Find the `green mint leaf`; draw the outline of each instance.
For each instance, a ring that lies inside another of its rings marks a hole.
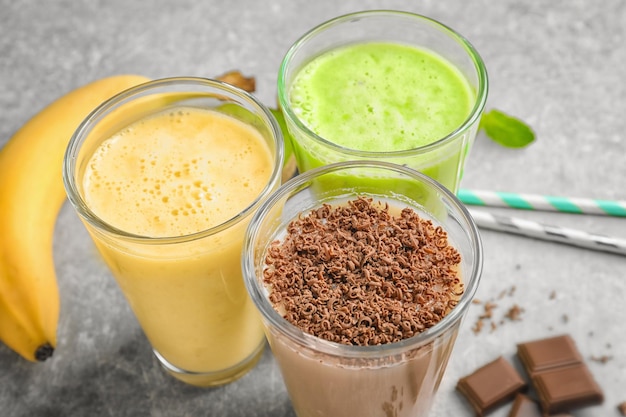
[[[514,148],[521,148],[527,146],[535,140],[535,134],[531,128],[522,121],[497,110],[492,110],[483,114],[480,121],[480,128],[484,129],[486,135],[494,141],[505,147]]]

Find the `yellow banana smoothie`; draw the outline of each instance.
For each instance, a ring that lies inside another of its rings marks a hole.
[[[264,137],[253,126],[218,111],[193,107],[178,107],[140,119],[101,143],[87,162],[82,180],[84,200],[95,215],[112,227],[134,235],[155,238],[155,244],[137,243],[132,237],[109,244],[107,240],[94,236],[94,240],[126,297],[161,363],[178,378],[195,385],[214,385],[234,379],[254,365],[264,346],[264,337],[257,313],[245,290],[240,265],[242,243],[248,219],[232,222],[264,193],[275,166],[275,159]],[[236,367],[245,362],[250,365],[238,371]],[[100,233],[90,228],[91,235]]]

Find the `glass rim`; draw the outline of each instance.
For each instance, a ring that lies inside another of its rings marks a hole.
[[[222,81],[208,78],[189,76],[191,77],[170,77],[151,80],[127,89],[106,100],[96,107],[79,125],[71,137],[64,155],[62,175],[64,185],[68,199],[80,216],[97,230],[106,232],[136,243],[171,244],[191,241],[204,238],[218,233],[235,225],[250,215],[271,192],[276,184],[281,180],[284,151],[284,145],[282,132],[275,118],[267,107],[251,94],[240,88]],[[80,191],[75,177],[77,157],[84,140],[101,118],[121,104],[125,104],[153,90],[163,89],[173,86],[181,86],[181,90],[186,86],[202,86],[211,88],[218,92],[226,92],[251,105],[263,116],[263,120],[269,129],[276,148],[275,163],[270,177],[264,187],[255,198],[241,211],[227,220],[215,226],[196,232],[180,236],[147,236],[128,232],[110,224],[94,213],[85,201]]]
[[[478,121],[485,107],[488,93],[488,78],[486,66],[481,56],[469,40],[452,28],[432,18],[419,14],[406,11],[384,9],[353,12],[342,15],[326,21],[312,28],[296,40],[287,51],[280,65],[277,80],[277,94],[280,107],[286,117],[308,136],[318,143],[345,154],[362,159],[380,158],[382,156],[389,158],[408,156],[425,153],[443,146],[471,128]],[[467,118],[454,130],[438,140],[425,145],[413,148],[394,151],[367,151],[341,146],[322,137],[313,131],[295,114],[290,105],[286,83],[286,76],[287,70],[294,56],[306,42],[313,38],[320,32],[340,24],[361,18],[380,17],[403,17],[427,22],[436,27],[456,41],[467,53],[473,63],[477,74],[478,84],[475,103]]]
[[[338,162],[311,169],[292,178],[286,182],[265,201],[261,205],[251,219],[244,241],[242,255],[242,268],[245,285],[252,300],[265,320],[283,336],[300,345],[326,354],[348,358],[362,358],[388,356],[419,348],[426,345],[448,330],[463,317],[477,290],[481,277],[483,265],[483,249],[477,225],[463,203],[450,191],[435,180],[414,169],[390,162],[361,160]],[[471,279],[464,282],[464,292],[457,305],[434,326],[414,336],[392,343],[369,346],[356,346],[327,341],[305,332],[288,321],[277,312],[266,295],[263,286],[258,280],[254,258],[254,241],[259,232],[261,221],[277,203],[302,187],[316,177],[349,168],[378,168],[406,175],[437,191],[442,197],[457,213],[457,219],[461,221],[468,239],[474,249],[472,270],[467,274]]]

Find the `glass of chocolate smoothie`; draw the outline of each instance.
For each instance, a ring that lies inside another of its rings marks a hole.
[[[266,335],[281,372],[296,414],[300,417],[419,417],[427,414],[448,362],[459,328],[478,286],[482,268],[482,246],[476,225],[460,201],[448,190],[432,179],[410,168],[383,162],[356,161],[337,163],[310,170],[286,182],[260,208],[251,221],[244,242],[242,263],[246,287],[263,320]]]

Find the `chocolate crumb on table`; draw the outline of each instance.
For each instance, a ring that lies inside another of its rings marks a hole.
[[[515,303],[507,312],[505,316],[507,318],[512,321],[517,321],[521,320],[521,316],[524,311],[524,309]]]
[[[605,364],[611,360],[613,359],[613,357],[609,355],[602,355],[600,356],[591,356],[591,358],[590,358],[592,361],[600,363]]]
[[[516,303],[509,307],[499,320],[496,320],[494,316],[494,310],[500,306],[496,300],[501,302],[504,297],[513,297],[515,294],[516,288],[515,284],[509,288],[501,291],[496,298],[484,302],[478,299],[473,299],[473,304],[478,304],[483,306],[483,313],[478,316],[472,327],[473,334],[479,334],[484,327],[486,321],[489,321],[491,332],[493,332],[500,326],[505,324],[506,320],[511,321],[521,321],[525,310]]]
[[[340,205],[327,204],[300,216],[289,224],[284,238],[272,242],[266,253],[264,281],[270,292],[269,299],[277,310],[290,322],[305,332],[329,341],[350,345],[376,345],[396,342],[414,336],[435,325],[456,305],[463,292],[463,285],[459,276],[460,253],[449,243],[446,231],[431,221],[420,217],[414,209],[404,208],[396,215],[392,214],[388,205],[369,198],[359,197]]]
[[[476,412],[477,416],[484,416],[500,406],[510,401],[520,392],[524,391],[527,387],[527,383],[522,378],[517,371],[507,360],[501,356],[494,360],[484,365],[479,368],[472,373],[460,379],[457,384],[456,388],[464,395]]]
[[[499,306],[496,303],[492,302],[486,302],[484,305],[484,313],[478,318],[485,319],[491,319],[493,316],[493,310]]]
[[[484,325],[484,321],[491,320],[493,317],[493,310],[498,307],[498,304],[492,301],[488,301],[483,303],[479,301],[476,301],[475,304],[483,304],[483,312],[477,319],[472,328],[472,331],[476,334],[480,333]],[[495,330],[495,322],[491,321],[491,327],[492,331]]]

